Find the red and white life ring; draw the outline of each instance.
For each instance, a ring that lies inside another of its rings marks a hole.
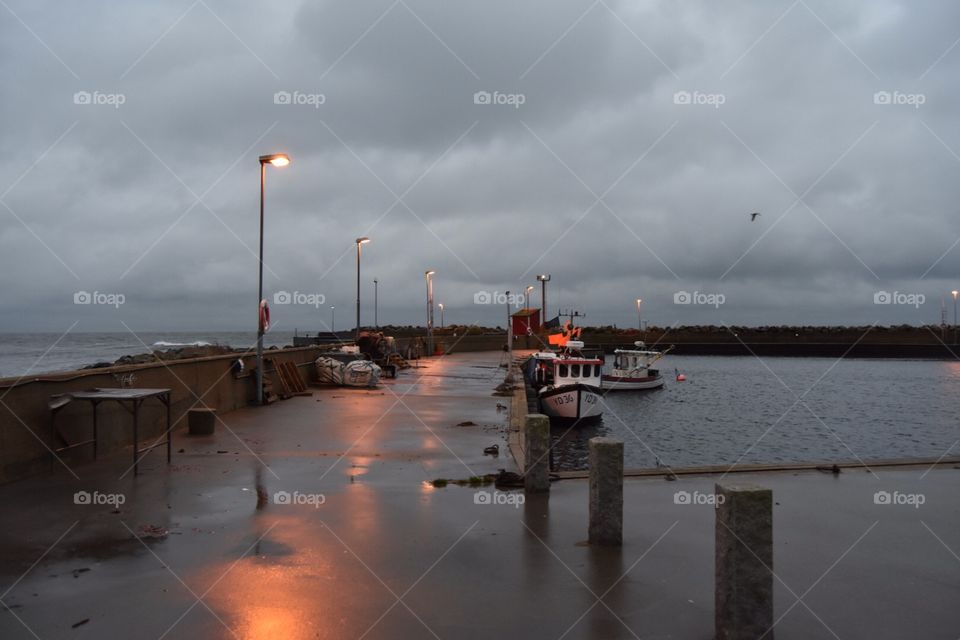
[[[266,299],[262,299],[260,302],[259,311],[259,330],[264,333],[268,331],[270,326],[270,313],[268,304]]]

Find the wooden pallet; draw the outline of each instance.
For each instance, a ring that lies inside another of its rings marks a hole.
[[[297,367],[294,363],[269,359],[269,361],[273,368],[276,378],[279,381],[280,395],[284,400],[296,395],[312,395],[307,391],[307,387]]]

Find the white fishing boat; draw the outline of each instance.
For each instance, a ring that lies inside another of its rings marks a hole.
[[[598,418],[602,415],[601,382],[603,360],[596,358],[589,358],[582,355],[583,342],[571,340],[558,352],[539,352],[534,354],[528,364],[527,374],[532,386],[536,389],[541,411],[552,419],[562,421],[578,421]]]
[[[664,380],[658,369],[653,368],[654,364],[671,350],[669,348],[662,352],[648,349],[643,341],[634,342],[635,349],[615,349],[614,354],[614,359],[611,373],[602,375],[602,387],[604,391],[623,391],[656,389],[664,386]]]

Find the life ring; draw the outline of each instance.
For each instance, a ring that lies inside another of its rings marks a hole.
[[[260,302],[259,311],[259,329],[262,334],[268,331],[270,326],[270,313],[268,304],[266,299],[262,299]]]

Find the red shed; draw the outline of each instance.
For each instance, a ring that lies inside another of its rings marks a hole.
[[[515,336],[522,336],[537,333],[541,327],[541,310],[538,308],[525,308],[517,311],[511,315],[513,332]]]

